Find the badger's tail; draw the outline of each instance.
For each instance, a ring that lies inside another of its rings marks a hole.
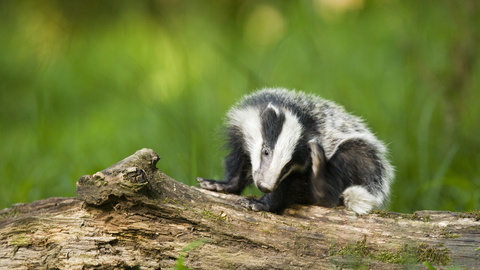
[[[343,201],[346,208],[358,214],[366,214],[375,209],[381,208],[384,200],[382,196],[375,196],[369,192],[366,188],[356,185],[347,188],[342,194]]]

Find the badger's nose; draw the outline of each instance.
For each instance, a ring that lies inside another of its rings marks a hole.
[[[260,191],[264,193],[269,193],[273,190],[271,190],[263,185],[263,183],[259,183],[259,185],[257,186]]]

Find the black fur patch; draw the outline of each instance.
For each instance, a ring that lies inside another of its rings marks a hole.
[[[283,125],[285,121],[285,114],[278,108],[278,115],[274,108],[268,107],[261,113],[262,127],[262,135],[265,146],[270,147],[268,148],[273,149],[277,141],[279,136],[282,131]]]
[[[383,165],[377,154],[377,151],[374,146],[361,139],[351,139],[353,140],[348,140],[339,145],[335,153],[328,162],[329,176],[330,180],[335,180],[332,184],[342,186],[342,190],[351,185],[362,185],[371,193],[375,195],[381,190],[382,178],[385,173]]]

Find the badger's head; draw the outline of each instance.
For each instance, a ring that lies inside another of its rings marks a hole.
[[[239,127],[244,136],[245,147],[250,157],[252,165],[252,174],[255,185],[264,193],[272,192],[291,172],[298,170],[304,170],[310,161],[309,151],[307,142],[303,135],[304,129],[296,116],[289,110],[270,103],[265,107],[260,108],[256,107],[249,107],[238,109],[230,113],[231,120]]]

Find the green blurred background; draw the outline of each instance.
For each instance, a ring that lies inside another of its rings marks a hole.
[[[157,166],[175,179],[194,186],[196,176],[221,178],[223,174],[221,162],[225,153],[220,148],[222,141],[218,129],[228,108],[242,96],[256,89],[275,86],[312,92],[343,105],[347,110],[364,118],[380,139],[388,144],[397,173],[388,210],[406,212],[424,209],[464,211],[480,209],[480,14],[480,2],[476,0],[433,0],[411,1],[389,0],[244,1],[221,0],[199,1],[166,0],[132,1],[128,0],[88,1],[0,0],[0,209],[15,203],[32,201],[54,196],[75,196],[75,182],[80,176],[97,172],[145,147],[155,150],[162,158]]]

